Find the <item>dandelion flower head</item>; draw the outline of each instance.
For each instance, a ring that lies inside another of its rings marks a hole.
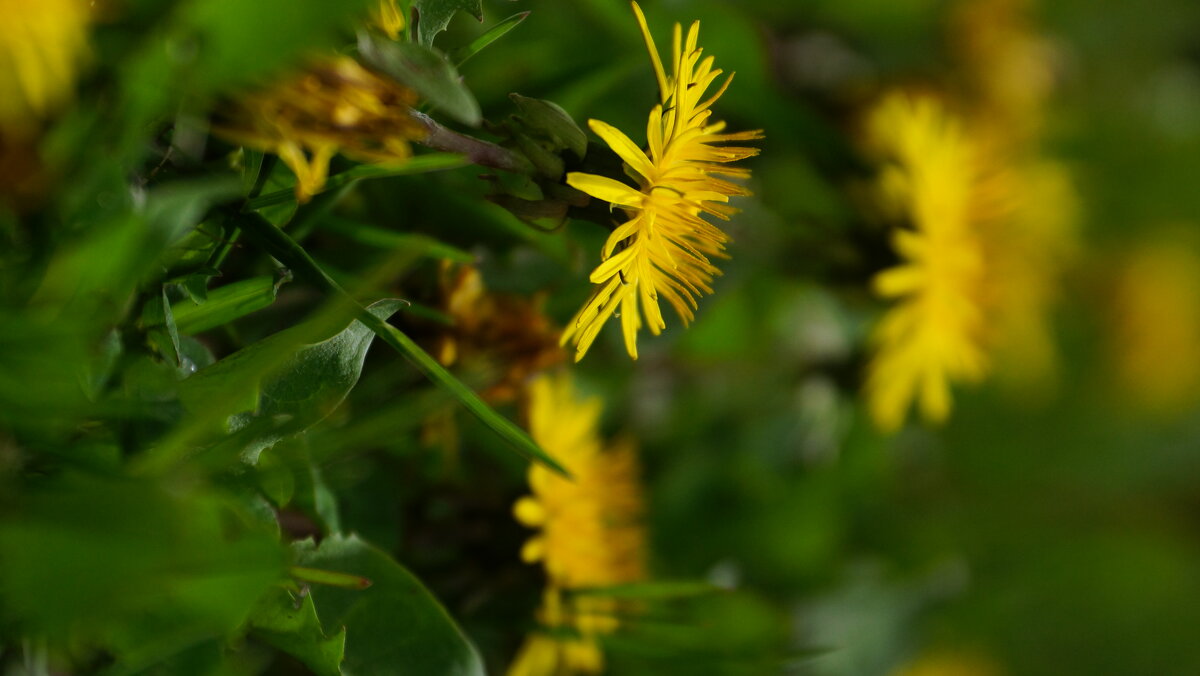
[[[417,101],[417,95],[402,85],[368,70],[349,57],[334,57],[315,64],[306,70],[262,91],[249,94],[236,101],[216,131],[235,142],[277,155],[297,175],[296,191],[299,201],[305,202],[324,187],[331,158],[339,152],[357,161],[386,164],[405,162],[411,154],[409,141],[424,138],[426,130],[411,114],[411,108]]]
[[[631,443],[621,442],[604,447],[597,432],[602,403],[597,398],[579,399],[568,374],[540,376],[528,386],[528,412],[530,432],[536,442],[563,465],[574,478],[567,479],[539,465],[531,465],[528,478],[533,495],[522,498],[513,507],[518,521],[541,531],[522,548],[521,556],[526,562],[542,561],[551,584],[563,588],[607,586],[639,579],[643,574],[643,531],[641,525],[642,501],[636,453]]]
[[[0,87],[0,133],[11,135],[25,135],[42,118],[69,97],[81,63],[87,51],[87,28],[90,17],[89,3],[85,0],[0,0]]]
[[[981,379],[987,364],[983,341],[983,315],[979,295],[984,272],[983,253],[974,218],[978,207],[973,149],[960,122],[932,97],[896,93],[887,97],[868,115],[867,145],[883,166],[878,179],[878,193],[887,208],[908,226],[895,229],[892,242],[901,262],[877,275],[872,284],[878,295],[892,302],[873,333],[874,354],[868,366],[866,389],[870,412],[881,429],[894,430],[900,426],[914,400],[928,421],[944,421],[951,408],[950,383]]]
[[[959,65],[961,97],[967,110],[972,139],[980,157],[979,164],[986,173],[993,213],[982,221],[987,273],[985,305],[989,319],[989,344],[998,380],[1028,403],[1052,393],[1058,358],[1052,331],[1052,314],[1059,301],[1061,280],[1078,253],[1079,204],[1068,167],[1042,152],[1041,139],[1054,79],[1055,45],[1035,29],[1031,0],[967,0],[959,4],[951,37]]]
[[[959,4],[951,36],[977,123],[986,130],[990,141],[1003,147],[1035,138],[1042,125],[1045,105],[1053,89],[1055,49],[1052,43],[1037,32],[1031,16],[1031,0],[969,0]]]
[[[638,581],[645,578],[643,504],[636,451],[630,442],[620,442],[604,447],[596,430],[602,407],[597,399],[579,399],[568,374],[544,375],[533,381],[528,390],[528,413],[531,436],[574,476],[568,480],[536,464],[529,469],[529,482],[533,495],[521,498],[513,507],[517,521],[541,531],[524,545],[520,554],[527,563],[542,562],[547,576],[547,589],[539,615],[539,623],[551,632],[538,632],[529,637],[509,672],[510,676],[547,676],[563,673],[599,673],[603,668],[603,656],[595,637],[617,629],[617,601],[600,593],[570,596],[570,590],[593,589]]]
[[[685,326],[693,319],[698,296],[712,293],[711,282],[720,272],[711,259],[725,257],[726,234],[703,218],[704,213],[726,221],[737,211],[728,205],[731,196],[748,194],[745,189],[727,179],[749,177],[748,170],[728,165],[757,154],[757,149],[722,144],[762,138],[759,131],[724,133],[725,123],[712,120],[712,107],[732,81],[732,74],[706,99],[707,91],[723,73],[698,45],[699,21],[692,24],[684,38],[680,24],[674,26],[671,71],[668,75],[639,6],[633,6],[649,52],[660,92],[660,103],[651,110],[646,130],[648,147],[645,151],[621,131],[599,120],[589,120],[589,127],[619,155],[638,184],[637,188],[604,176],[575,172],[567,174],[568,185],[621,209],[628,219],[611,233],[602,249],[602,263],[589,275],[595,291],[563,332],[562,343],[574,343],[577,361],[583,357],[609,318],[619,316],[629,357],[637,359],[636,337],[644,322],[655,336],[666,328],[659,303],[660,296],[672,306]]]

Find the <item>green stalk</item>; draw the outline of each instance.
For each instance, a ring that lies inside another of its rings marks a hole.
[[[492,409],[473,391],[450,373],[418,345],[402,332],[369,312],[329,277],[302,247],[281,230],[257,214],[243,213],[234,217],[245,236],[289,268],[299,278],[304,279],[323,291],[340,297],[355,308],[357,319],[369,328],[382,340],[398,352],[427,377],[450,394],[471,413],[508,443],[517,453],[530,460],[538,462],[565,477],[570,478],[569,474],[559,463],[546,453],[518,426]]]

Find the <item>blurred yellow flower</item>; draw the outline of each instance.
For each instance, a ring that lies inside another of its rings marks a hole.
[[[405,16],[397,4],[397,0],[379,0],[378,5],[371,13],[372,22],[393,40],[398,38],[406,25]]]
[[[538,618],[543,626],[555,632],[531,635],[509,672],[511,676],[534,676],[567,673],[599,673],[604,659],[594,637],[615,630],[617,601],[601,594],[569,595],[570,590],[598,588],[637,581],[645,578],[643,504],[636,451],[628,441],[603,447],[597,430],[602,405],[598,399],[579,399],[568,373],[539,377],[529,387],[528,413],[530,432],[535,441],[562,464],[574,477],[568,480],[536,464],[529,469],[529,481],[533,495],[521,498],[514,506],[514,515],[521,523],[541,530],[522,547],[521,556],[527,563],[542,561],[548,580],[548,589]]]
[[[87,52],[87,31],[90,9],[87,0],[0,0],[0,122],[0,135],[19,136],[29,133],[39,120],[70,97],[79,68]]]
[[[296,192],[299,202],[305,202],[322,189],[326,181],[329,162],[338,151],[357,161],[387,164],[406,162],[411,153],[409,141],[423,139],[427,133],[425,127],[409,114],[418,97],[415,93],[392,80],[379,76],[349,57],[336,57],[322,61],[268,89],[243,96],[227,111],[215,131],[234,142],[277,155],[296,175]]]
[[[507,672],[508,676],[568,676],[576,674],[598,674],[604,672],[604,654],[594,635],[612,631],[616,626],[616,620],[612,617],[616,604],[610,599],[591,596],[567,599],[559,589],[549,588],[544,593],[542,604],[537,613],[538,625],[554,632],[535,632],[527,638]]]
[[[533,495],[520,499],[513,508],[518,521],[542,531],[527,542],[520,553],[526,562],[543,561],[550,583],[563,589],[610,585],[640,579],[643,574],[642,554],[644,534],[640,523],[642,503],[637,456],[632,444],[622,441],[605,449],[597,432],[602,403],[596,398],[579,400],[570,376],[562,373],[538,378],[529,385],[528,415],[530,431],[534,440],[569,471],[573,478],[567,479],[538,464],[531,465],[528,478]]]
[[[993,354],[996,378],[1026,399],[1052,392],[1058,357],[1052,330],[1052,314],[1060,299],[1062,273],[1078,255],[1078,200],[1069,171],[1061,162],[1037,157],[1030,157],[1014,163],[1002,180],[1003,197],[996,198],[1001,214],[984,222],[982,232],[986,262],[985,305],[988,317],[988,344]]]
[[[1196,402],[1200,393],[1200,247],[1182,229],[1158,234],[1132,252],[1120,266],[1113,298],[1113,340],[1115,363],[1122,388],[1133,405],[1147,412],[1173,414]]]
[[[1060,278],[1077,255],[1079,208],[1070,172],[1065,165],[1045,156],[1040,147],[1047,105],[1054,83],[1054,49],[1050,40],[1038,33],[1031,14],[1032,0],[966,0],[958,4],[950,37],[958,64],[961,92],[971,135],[986,168],[993,212],[981,218],[987,265],[986,299],[990,347],[998,380],[1027,402],[1041,399],[1053,389],[1057,358],[1051,328],[1051,314],[1058,302]]]
[[[901,263],[878,274],[872,282],[878,296],[895,300],[872,334],[874,353],[868,367],[866,390],[871,415],[882,430],[893,431],[901,426],[913,401],[929,423],[945,421],[952,407],[951,384],[977,382],[988,372],[1032,402],[1050,392],[1057,359],[1052,332],[1052,312],[1059,299],[1060,276],[1077,253],[1078,205],[1069,171],[1063,164],[1040,156],[1033,139],[1001,141],[987,121],[950,113],[944,103],[930,95],[895,93],[887,96],[867,115],[864,146],[880,168],[873,195],[886,218],[897,226],[891,240]]]
[[[966,96],[977,124],[988,128],[995,141],[1004,145],[1026,141],[1036,137],[1043,123],[1045,105],[1054,86],[1054,49],[1052,43],[1036,31],[1030,13],[1033,0],[969,0],[958,3],[950,36],[962,72]]]
[[[711,108],[732,81],[731,74],[709,98],[704,96],[723,71],[713,68],[714,57],[703,58],[698,43],[699,22],[692,23],[684,40],[680,24],[674,26],[671,75],[667,74],[639,6],[632,4],[645,40],[660,89],[661,103],[651,110],[647,127],[648,154],[618,129],[598,120],[589,120],[589,127],[623,159],[638,189],[607,177],[576,172],[567,175],[567,183],[582,192],[621,208],[628,219],[610,235],[602,251],[602,264],[589,275],[595,291],[563,332],[562,343],[573,342],[577,361],[583,357],[609,317],[620,316],[627,352],[637,359],[636,336],[642,325],[642,315],[654,336],[666,328],[659,304],[660,295],[670,303],[686,326],[693,319],[697,296],[713,292],[710,283],[719,272],[710,259],[723,256],[727,235],[700,216],[705,213],[727,221],[736,210],[727,205],[731,196],[748,194],[744,188],[720,177],[747,178],[750,171],[726,165],[757,154],[757,149],[719,144],[762,138],[759,131],[724,133],[725,123],[711,121]]]
[[[888,213],[912,227],[896,228],[891,241],[902,263],[878,274],[872,282],[877,295],[895,301],[876,327],[871,340],[875,351],[868,367],[866,390],[871,414],[881,428],[891,431],[899,427],[914,399],[927,420],[944,421],[951,408],[950,383],[979,380],[988,366],[983,341],[983,310],[980,293],[984,277],[983,247],[976,221],[979,194],[974,152],[960,122],[931,97],[898,93],[888,96],[869,113],[866,130],[867,146],[883,167],[878,178],[878,195]]]

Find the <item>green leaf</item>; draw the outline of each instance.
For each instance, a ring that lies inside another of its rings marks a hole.
[[[240,183],[235,177],[219,176],[210,178],[194,179],[166,184],[151,191],[147,197],[144,209],[145,216],[152,229],[162,232],[167,241],[173,242],[197,225],[211,206],[225,200],[235,198],[240,192]]]
[[[160,293],[149,299],[144,307],[141,319],[142,325],[147,334],[148,342],[162,355],[176,366],[182,365],[179,334],[166,293],[166,285],[160,286]]]
[[[192,301],[196,304],[202,304],[207,300],[209,280],[213,277],[212,271],[207,270],[187,275],[180,283],[180,286]]]
[[[193,59],[196,80],[202,91],[213,91],[256,82],[273,71],[291,64],[302,53],[318,53],[324,48],[335,47],[343,32],[365,14],[370,0],[340,0],[336,2],[297,2],[293,0],[198,0],[184,5],[174,38],[184,44],[175,45],[176,52],[192,48],[196,53],[172,54],[176,61]]]
[[[262,599],[255,609],[249,621],[252,636],[295,657],[308,667],[318,676],[341,676],[340,666],[344,656],[346,633],[343,627],[330,637],[322,627],[311,595],[305,594],[298,598],[287,590],[279,589]]]
[[[358,590],[366,589],[373,584],[370,579],[362,576],[339,572],[298,566],[293,566],[290,570],[291,575],[297,580],[347,589]]]
[[[368,350],[375,336],[371,329],[358,320],[353,320],[348,327],[334,336],[322,342],[303,346],[285,365],[274,372],[263,383],[259,408],[260,415],[287,415],[304,420],[306,427],[322,419],[342,402],[358,380]],[[371,317],[384,321],[407,303],[402,299],[379,300],[366,309]]]
[[[309,589],[317,611],[326,626],[344,626],[346,633],[344,671],[359,676],[394,676],[415,674],[464,675],[484,674],[483,665],[476,651],[462,631],[429,591],[410,573],[384,552],[352,535],[347,537],[335,535],[327,538],[318,547],[310,540],[296,543],[297,563],[307,567],[338,571],[368,578],[374,583],[363,591],[315,585]]]
[[[237,195],[237,179],[230,177],[182,181],[155,188],[146,195],[144,207],[136,212],[127,212],[95,226],[57,251],[51,260],[35,298],[35,303],[47,305],[64,304],[84,318],[93,316],[105,323],[117,323],[105,312],[122,312],[129,297],[147,274],[160,269],[166,248],[199,223],[204,214],[213,204]]]
[[[190,300],[185,300],[170,306],[178,332],[185,335],[193,335],[227,323],[270,305],[275,301],[279,287],[291,279],[290,273],[278,278],[271,276],[261,276],[229,284],[211,291],[202,305]]]
[[[430,153],[412,157],[402,164],[392,165],[381,165],[361,164],[330,177],[322,189],[322,193],[347,185],[358,180],[409,175],[460,168],[469,164],[468,160],[461,155],[448,153]],[[244,210],[251,211],[277,205],[291,203],[294,211],[295,194],[293,187],[271,192],[247,201]]]
[[[515,451],[528,459],[539,462],[564,476],[570,476],[561,465],[544,451],[518,426],[492,409],[474,392],[450,373],[401,331],[360,308],[358,318],[386,343],[395,349],[427,377],[449,393],[482,422],[510,444]],[[273,256],[310,283],[327,292],[353,303],[353,299],[332,279],[322,269],[303,248],[276,226],[253,214],[244,214],[239,221],[243,231]]]
[[[306,327],[295,327],[258,342],[196,373],[181,384],[180,393],[185,406],[193,412],[204,410],[214,399],[226,395],[226,381],[232,379],[257,380],[259,388],[242,402],[242,410],[230,420],[230,428],[243,433],[238,442],[243,446],[242,457],[252,464],[257,461],[259,453],[285,436],[303,431],[328,416],[345,398],[358,381],[367,351],[374,337],[373,331],[358,320],[352,320],[349,325],[335,335],[319,342],[289,348],[288,354],[264,369],[260,357],[277,352],[290,342],[289,331],[304,330]],[[400,300],[381,300],[368,307],[364,315],[383,322],[405,303]]]
[[[190,336],[180,335],[180,355],[181,359],[180,370],[181,377],[186,377],[198,370],[214,364],[216,359],[205,344]]]
[[[169,489],[149,482],[124,479],[68,476],[27,492],[6,495],[0,517],[0,623],[17,623],[30,632],[50,637],[54,642],[95,641],[111,650],[129,667],[152,663],[206,637],[225,636],[245,620],[258,598],[286,576],[285,553],[274,536],[259,529],[235,501],[200,488],[198,484],[172,484]]]
[[[451,57],[456,66],[460,66],[477,53],[510,31],[525,20],[531,12],[525,11],[506,18],[466,45],[454,51]]]
[[[267,452],[261,455],[254,469],[254,474],[261,496],[280,508],[288,507],[296,491],[296,478],[292,468],[277,454],[273,452]]]
[[[263,167],[265,155],[262,151],[249,148],[242,148],[242,195],[250,195],[253,190],[258,183],[260,174]]]
[[[146,193],[144,207],[117,216],[90,229],[84,236],[72,241],[72,246],[63,247],[50,262],[44,283],[38,291],[38,300],[45,304],[61,303],[70,304],[83,315],[101,310],[120,310],[143,276],[161,268],[163,252],[195,227],[213,205],[238,195],[239,180],[233,177],[179,180],[159,187]]]
[[[412,4],[419,12],[418,29],[418,40],[423,45],[432,45],[437,34],[445,30],[454,13],[461,11],[466,12],[482,23],[483,17],[481,0],[414,0]]]
[[[281,456],[293,472],[296,488],[292,506],[308,515],[318,523],[323,533],[335,533],[341,530],[336,496],[326,483],[319,467],[309,452],[309,438],[278,444],[270,450],[270,454]],[[341,433],[333,430],[328,431],[341,439]],[[325,457],[337,455],[336,451]],[[329,447],[322,445],[323,451]]]
[[[390,345],[403,355],[427,377],[455,397],[465,408],[506,441],[520,454],[528,460],[539,462],[565,477],[571,477],[565,468],[538,446],[523,430],[488,406],[478,395],[451,374],[434,359],[403,333],[386,323],[368,321],[368,324],[382,340]]]
[[[566,111],[553,102],[531,98],[512,93],[510,97],[518,108],[518,122],[530,133],[547,139],[560,148],[568,148],[582,159],[585,155],[588,143],[587,136]]]
[[[124,349],[120,336],[120,332],[114,328],[107,332],[101,341],[93,357],[83,370],[83,386],[88,398],[94,401],[104,390],[113,375]],[[0,402],[4,398],[0,394]]]
[[[532,162],[539,174],[555,181],[561,180],[565,169],[565,163],[559,155],[547,149],[541,144],[526,134],[518,132],[513,138],[521,152]]]
[[[367,62],[415,91],[433,106],[461,122],[476,127],[482,119],[479,105],[470,91],[462,82],[457,70],[444,54],[429,46],[412,42],[398,43],[363,32],[359,35],[358,49]]]
[[[330,218],[323,222],[322,229],[338,234],[358,243],[389,250],[405,250],[414,251],[419,255],[471,264],[476,262],[476,256],[423,234],[402,233],[352,221],[341,218]]]

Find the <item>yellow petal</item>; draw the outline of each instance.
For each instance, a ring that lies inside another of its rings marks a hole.
[[[617,205],[637,208],[641,208],[643,197],[641,193],[628,186],[613,179],[601,176],[577,172],[567,173],[567,184],[595,198]]]
[[[514,505],[513,512],[516,520],[524,525],[534,527],[542,525],[545,521],[546,516],[546,512],[542,503],[536,499],[529,496],[521,497]]]
[[[542,559],[545,552],[545,542],[543,537],[535,537],[528,540],[523,546],[520,553],[522,561],[529,563],[533,563]]]
[[[923,269],[914,265],[901,265],[883,271],[877,274],[872,281],[873,290],[880,296],[887,297],[902,296],[922,289],[925,278]]]
[[[632,6],[648,50],[659,87],[661,99],[665,102],[670,92],[670,86],[659,53],[649,29],[644,15],[638,3],[633,1]]]
[[[636,341],[637,332],[640,328],[641,323],[639,318],[636,297],[630,293],[622,302],[621,315],[623,334],[627,351],[632,360],[637,360],[638,356]]]
[[[642,249],[638,242],[634,242],[623,250],[602,263],[591,274],[589,279],[592,283],[599,284],[607,281],[632,262],[634,256]],[[634,281],[626,277],[622,279],[622,283],[630,283]]]
[[[649,180],[653,178],[655,171],[654,167],[641,149],[626,135],[618,129],[600,120],[591,119],[588,126],[608,144],[611,149],[615,152],[637,173]]]

